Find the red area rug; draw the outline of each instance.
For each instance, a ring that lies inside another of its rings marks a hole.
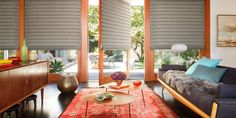
[[[90,93],[102,91],[105,91],[105,89],[82,89],[74,98],[71,103],[67,108],[61,115],[60,118],[178,118],[178,117],[164,102],[154,91],[148,88],[144,89],[143,90],[145,103],[143,100],[141,89],[140,91],[130,91],[131,95],[135,96],[135,101],[130,104],[123,105],[117,106],[106,106],[99,104],[88,102],[82,98],[82,96]]]

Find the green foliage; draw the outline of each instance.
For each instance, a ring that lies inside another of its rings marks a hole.
[[[183,62],[184,66],[185,64],[188,68],[194,60],[198,60],[199,58],[199,50],[195,49],[190,49],[182,53],[180,53],[180,55],[185,61]]]
[[[88,21],[89,23],[88,22],[89,32],[88,30],[89,38],[89,52],[94,52],[96,51],[96,47],[98,47],[98,24],[99,20],[98,15],[98,6],[90,6],[89,9]]]
[[[180,53],[180,56],[185,60],[191,60],[191,58],[195,59],[195,60],[199,58],[199,50],[195,49],[190,49],[182,53]]]
[[[63,68],[64,64],[63,66],[62,61],[53,60],[55,61],[51,61],[50,66],[50,73],[59,73],[63,72]]]
[[[156,50],[155,57],[155,62],[158,62],[160,64],[171,64],[172,63],[171,58],[173,55],[170,50]]]
[[[131,27],[132,31],[131,35],[132,45],[131,45],[136,55],[139,59],[138,61],[143,62],[144,60],[144,7],[142,6],[132,6],[131,9]]]
[[[170,50],[155,50],[155,60],[157,68],[158,68],[163,64],[177,64],[186,65],[188,68],[192,62],[199,59],[199,50],[195,49],[188,49],[188,50],[182,53],[178,54],[174,53]]]
[[[4,51],[0,51],[0,59],[4,59]]]

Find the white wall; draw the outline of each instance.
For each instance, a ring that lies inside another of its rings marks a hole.
[[[236,15],[236,0],[211,0],[211,36],[211,58],[216,59],[222,59],[221,65],[233,67],[236,67],[236,47],[216,47],[217,33],[217,26],[216,28],[217,20],[217,15],[220,14],[231,14]]]

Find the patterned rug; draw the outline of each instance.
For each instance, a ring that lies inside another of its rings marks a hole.
[[[178,117],[164,102],[154,91],[148,88],[143,89],[144,97],[144,102],[143,99],[141,90],[135,91],[130,91],[130,94],[134,96],[135,97],[135,101],[129,104],[116,106],[106,106],[99,104],[88,102],[84,100],[82,96],[90,93],[96,92],[105,91],[107,90],[103,88],[99,89],[82,89],[74,98],[71,103],[67,108],[61,115],[60,118],[178,118]]]

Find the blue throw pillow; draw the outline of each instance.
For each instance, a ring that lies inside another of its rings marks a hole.
[[[209,59],[205,57],[202,57],[201,59],[196,62],[191,66],[189,68],[186,72],[187,76],[188,75],[192,74],[198,65],[203,65],[209,67],[214,68],[222,61],[219,59]]]
[[[226,69],[220,68],[213,68],[201,65],[198,65],[193,73],[190,75],[189,76],[195,79],[206,80],[213,83],[218,83],[223,75],[225,73]]]

